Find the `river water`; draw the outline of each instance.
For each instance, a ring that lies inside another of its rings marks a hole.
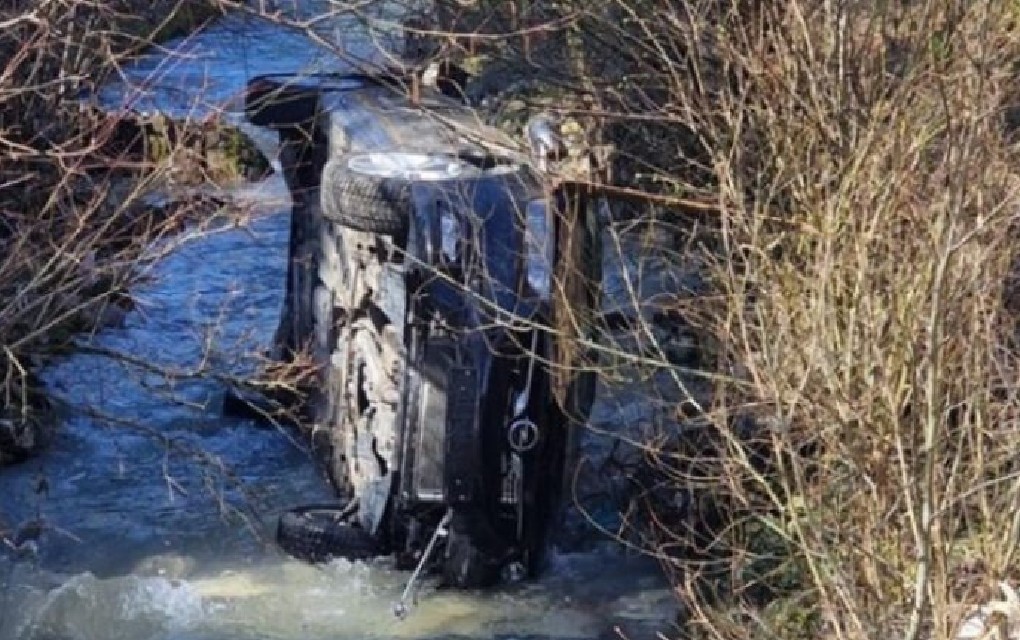
[[[0,639],[51,640],[137,640],[504,637],[579,638],[613,637],[617,626],[634,638],[648,637],[672,617],[675,604],[654,562],[589,537],[583,545],[554,552],[550,568],[538,581],[483,593],[440,591],[427,581],[409,618],[398,620],[390,613],[408,575],[391,570],[385,561],[312,566],[287,558],[272,542],[277,515],[289,506],[331,500],[330,488],[306,449],[284,432],[221,413],[223,390],[209,380],[165,380],[98,356],[78,354],[50,367],[44,378],[57,394],[90,411],[70,411],[53,445],[43,457],[0,472],[0,512],[10,526],[39,517],[47,523],[36,553],[0,555]],[[148,287],[135,292],[140,304],[121,327],[108,329],[92,339],[92,344],[141,356],[155,364],[187,369],[204,359],[220,369],[244,368],[244,356],[267,346],[279,318],[286,265],[289,199],[281,178],[274,176],[261,183],[238,186],[234,196],[255,208],[251,223],[186,244],[158,264]],[[126,83],[109,87],[99,97],[107,107],[128,101],[136,109],[198,114],[229,107],[253,73],[338,68],[343,62],[298,32],[253,18],[230,16],[193,36],[168,46],[177,54],[155,53],[124,69]],[[638,412],[648,403],[618,398],[595,409],[603,422],[640,419],[620,414],[622,401]],[[358,33],[352,25],[337,21],[319,29],[327,35]],[[372,38],[350,36],[344,46],[365,53]],[[253,130],[271,154],[273,135]],[[116,424],[95,417],[96,413],[116,417]]]

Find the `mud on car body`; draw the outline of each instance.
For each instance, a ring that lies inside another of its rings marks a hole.
[[[287,306],[277,341],[295,349],[310,343],[321,366],[315,422],[330,435],[330,476],[348,507],[303,507],[283,515],[277,535],[283,548],[308,560],[393,554],[401,567],[440,570],[450,585],[472,587],[490,584],[505,576],[537,573],[562,490],[575,427],[586,419],[593,395],[593,374],[549,363],[576,363],[578,348],[567,349],[562,339],[594,305],[601,269],[598,224],[591,207],[574,207],[504,135],[479,123],[476,113],[438,90],[418,87],[412,103],[399,77],[382,75],[259,76],[248,85],[247,117],[254,124],[278,129],[284,146],[282,166],[295,202],[291,230]]]

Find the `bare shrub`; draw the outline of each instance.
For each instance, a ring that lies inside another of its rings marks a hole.
[[[814,0],[786,2],[605,2],[548,4],[542,21],[561,52],[531,59],[519,31],[488,48],[504,64],[531,68],[588,101],[564,100],[549,105],[590,119],[620,151],[615,185],[646,195],[692,232],[678,259],[704,259],[713,293],[677,310],[703,332],[713,399],[697,419],[675,405],[681,435],[645,442],[650,484],[696,495],[696,510],[645,493],[641,539],[659,553],[690,613],[688,632],[699,637],[952,637],[964,603],[993,596],[999,579],[1017,577],[1016,380],[1014,248],[1017,176],[1009,115],[1016,112],[1013,79],[1018,50],[1014,8],[1003,2],[868,3]],[[672,368],[661,353],[629,358],[651,371]],[[524,3],[499,3],[501,25],[511,26]],[[496,11],[495,4],[480,2],[476,11]],[[465,29],[452,42],[471,41]]]
[[[160,252],[148,250],[158,244],[165,252],[185,228],[204,229],[217,207],[215,199],[189,198],[182,202],[161,205],[145,198],[171,180],[186,139],[176,139],[171,128],[127,111],[103,111],[87,107],[85,99],[109,78],[115,78],[127,57],[162,39],[186,33],[221,12],[215,0],[161,0],[157,2],[13,2],[0,9],[0,201],[0,421],[7,430],[0,439],[0,460],[17,459],[33,448],[44,434],[46,399],[33,372],[51,356],[67,352],[76,336],[117,320],[132,306],[130,291]]]
[[[205,349],[196,363],[157,363],[147,354],[129,353],[92,345],[89,334],[122,321],[137,305],[136,290],[152,278],[152,265],[189,241],[247,224],[253,213],[242,202],[225,203],[222,183],[240,176],[205,161],[217,153],[229,162],[251,151],[236,131],[220,126],[215,109],[180,122],[123,109],[89,107],[90,99],[104,83],[124,79],[123,68],[133,56],[169,38],[186,35],[225,11],[220,0],[120,0],[114,1],[62,0],[55,2],[6,2],[0,8],[0,419],[0,465],[20,461],[40,450],[59,421],[55,408],[69,408],[96,424],[144,434],[167,451],[164,473],[171,493],[180,486],[169,470],[171,459],[186,459],[207,476],[209,487],[239,489],[245,505],[232,505],[222,490],[215,494],[225,512],[250,510],[244,481],[217,456],[169,437],[162,431],[87,404],[87,398],[65,397],[60,389],[44,389],[37,372],[55,358],[74,352],[99,356],[141,381],[151,394],[166,394],[167,402],[186,403],[173,389],[184,381],[212,379],[232,387],[250,387],[269,394],[294,395],[311,370],[304,358],[285,364],[226,350],[236,345],[216,344],[217,327],[209,328],[209,336],[196,336]],[[0,522],[0,544],[16,547],[37,537],[54,524],[39,518],[11,528]],[[267,405],[268,419],[291,419],[290,407]],[[41,477],[39,493],[44,495],[48,480]],[[28,504],[32,496],[17,496]],[[235,361],[247,357],[243,368]]]
[[[703,334],[704,372],[680,370],[660,347],[638,357],[620,344],[601,347],[634,367],[696,377],[711,385],[711,402],[692,397],[668,403],[681,429],[642,443],[648,491],[636,499],[643,517],[630,535],[660,557],[689,613],[685,632],[703,638],[795,637],[952,637],[964,604],[992,596],[997,580],[1016,577],[1020,503],[1017,479],[1014,227],[1017,158],[1004,115],[1015,112],[1013,78],[1018,49],[1014,7],[994,0],[882,3],[823,0],[745,2],[600,0],[596,2],[447,3],[436,24],[418,24],[416,35],[443,35],[437,54],[477,63],[497,93],[518,78],[538,81],[539,89],[514,85],[520,102],[578,116],[619,148],[615,193],[630,195],[631,213],[648,216],[650,201],[690,234],[677,259],[697,258],[706,265],[712,293],[674,309]],[[49,15],[25,3],[1,12],[0,59],[10,60],[0,82],[0,205],[3,209],[0,328],[8,381],[23,377],[32,356],[68,344],[49,328],[76,326],[81,311],[116,295],[118,285],[78,298],[95,271],[120,284],[134,253],[92,251],[106,239],[101,197],[89,208],[71,204],[87,171],[79,165],[96,146],[62,107],[97,65],[83,50],[112,56],[130,45],[78,46],[88,38],[114,30],[118,14],[83,3],[76,9],[95,19],[67,21],[62,4]],[[7,382],[8,399],[22,394],[24,383]],[[682,510],[668,497],[692,495]],[[635,330],[656,342],[646,322]]]
[[[728,376],[715,386],[713,407],[667,450],[649,447],[647,456],[660,473],[681,488],[696,487],[709,502],[694,531],[667,505],[649,506],[663,556],[692,615],[692,625],[703,637],[874,637],[891,634],[952,638],[956,602],[982,597],[1015,570],[1014,387],[1016,364],[1012,320],[1003,303],[1012,254],[1016,178],[1001,116],[1010,96],[1016,37],[1008,8],[1002,3],[912,3],[894,8],[836,1],[747,4],[607,4],[603,12],[631,16],[602,30],[632,48],[615,60],[633,77],[639,69],[645,80],[600,95],[615,129],[628,129],[623,148],[638,146],[631,178],[642,172],[660,193],[692,194],[717,203],[718,216],[702,245],[716,293],[688,316],[714,336],[716,370]],[[983,566],[979,592],[966,593],[960,578],[963,566]],[[751,429],[734,429],[740,416],[753,421]]]

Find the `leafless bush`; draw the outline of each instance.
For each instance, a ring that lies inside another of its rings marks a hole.
[[[129,56],[162,39],[186,33],[222,11],[214,0],[179,0],[99,3],[73,0],[52,3],[8,2],[0,11],[0,213],[0,358],[0,460],[23,456],[44,434],[46,401],[33,372],[51,356],[66,353],[76,336],[118,319],[132,304],[130,290],[147,273],[144,264],[158,258],[157,244],[165,252],[186,227],[203,232],[217,207],[215,198],[187,198],[167,205],[145,199],[175,177],[191,129],[202,130],[201,123],[181,125],[179,138],[172,123],[147,120],[125,109],[104,111],[86,106],[88,98],[105,80],[116,77]],[[196,173],[199,183],[217,177]]]
[[[711,385],[711,397],[670,402],[681,430],[637,444],[645,455],[648,492],[640,496],[643,519],[635,537],[661,558],[689,612],[687,631],[696,637],[953,637],[960,604],[991,596],[999,579],[1016,578],[1020,488],[1015,476],[1016,376],[1014,255],[1015,151],[1007,126],[1016,92],[1011,83],[1018,51],[1014,7],[996,0],[884,3],[836,0],[733,1],[441,2],[434,22],[415,23],[417,36],[441,36],[433,55],[450,56],[478,66],[481,98],[511,89],[518,102],[572,114],[619,148],[614,185],[640,215],[652,204],[688,235],[680,258],[702,261],[712,293],[672,310],[700,332],[704,371],[673,367],[663,349],[639,356],[619,345],[602,346],[605,355]],[[97,66],[94,55],[114,56],[145,39],[87,40],[115,30],[117,14],[83,3],[74,9],[93,21],[67,20],[70,4],[51,3],[53,14],[19,4],[1,14],[0,59],[10,60],[0,83],[0,202],[8,229],[0,229],[0,282],[12,287],[0,312],[0,340],[14,381],[35,353],[52,353],[53,333],[121,290],[130,253],[93,251],[109,218],[71,204],[97,142],[71,117],[54,117]],[[83,263],[117,285],[84,297]],[[693,495],[682,512],[668,496]],[[7,383],[9,397],[20,394],[24,383]]]
[[[36,373],[55,358],[77,351],[102,357],[145,382],[150,393],[167,393],[168,402],[182,402],[171,389],[185,380],[212,379],[229,386],[254,388],[268,394],[293,394],[311,369],[303,359],[282,363],[250,357],[242,376],[209,339],[198,362],[169,365],[152,361],[145,355],[98,347],[87,339],[91,333],[121,320],[136,306],[135,291],[152,277],[152,265],[191,240],[249,223],[251,211],[241,203],[224,202],[221,180],[239,177],[207,162],[216,151],[236,161],[238,135],[221,127],[212,109],[209,117],[175,121],[161,116],[144,117],[128,108],[88,106],[97,89],[108,81],[124,80],[123,66],[155,43],[187,34],[224,12],[226,3],[215,0],[119,0],[112,2],[61,0],[57,2],[6,2],[0,12],[0,466],[32,455],[44,444],[56,421],[53,409],[68,404],[100,425],[141,432],[166,449],[167,459],[188,459],[217,486],[245,490],[244,483],[218,457],[167,437],[164,433],[43,387]],[[0,542],[15,546],[53,525],[38,519],[9,529],[0,522]],[[267,419],[290,419],[290,407],[278,406]],[[225,512],[250,507],[230,504],[217,493]],[[164,469],[169,490],[175,491],[177,481]]]
[[[998,579],[1017,577],[1016,380],[1014,249],[1017,176],[1009,115],[1015,113],[1016,14],[1002,2],[917,2],[890,4],[803,0],[791,2],[606,2],[546,4],[542,21],[562,52],[532,60],[520,32],[489,47],[499,56],[552,78],[588,100],[558,103],[595,123],[620,150],[616,185],[643,192],[691,231],[684,251],[705,261],[713,293],[677,311],[704,332],[713,400],[697,418],[679,414],[680,436],[645,443],[651,484],[694,495],[700,511],[646,494],[643,528],[671,574],[690,614],[689,632],[700,637],[952,637],[964,603],[992,596]],[[649,368],[670,368],[666,357],[630,358]],[[506,11],[537,3],[497,3]],[[474,3],[477,11],[496,10],[493,3]],[[470,28],[454,40],[470,42]]]

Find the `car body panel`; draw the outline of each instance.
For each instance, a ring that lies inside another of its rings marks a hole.
[[[549,199],[541,174],[507,135],[480,122],[472,110],[426,87],[413,104],[397,80],[370,75],[261,76],[252,81],[248,109],[253,124],[270,112],[276,120],[261,119],[292,137],[327,145],[326,160],[343,162],[355,154],[397,152],[455,155],[476,169],[463,176],[440,180],[410,180],[411,207],[399,265],[384,265],[374,297],[403,337],[404,363],[396,428],[398,432],[397,457],[386,473],[396,499],[386,513],[401,513],[407,521],[394,528],[409,531],[418,528],[418,518],[435,518],[436,508],[474,509],[486,522],[481,538],[496,530],[509,546],[527,547],[544,524],[524,526],[522,512],[532,507],[528,519],[544,518],[548,500],[537,494],[557,492],[562,464],[561,437],[554,434],[562,415],[552,406],[549,376],[535,362],[549,357],[551,337],[545,329],[551,321],[550,301],[529,286],[526,254],[527,204]],[[521,418],[536,424],[536,451],[514,451],[509,443],[508,428]],[[274,87],[286,86],[284,108],[262,111],[252,105]],[[379,499],[373,499],[373,514],[382,515]],[[549,233],[555,235],[557,225],[546,225]]]

